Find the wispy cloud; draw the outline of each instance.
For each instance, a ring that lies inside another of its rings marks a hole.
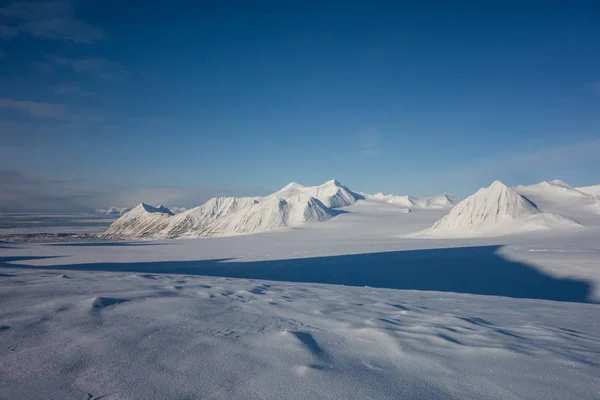
[[[78,73],[90,74],[99,78],[112,80],[121,79],[128,73],[127,69],[119,64],[110,60],[102,58],[94,58],[72,59],[55,56],[51,58],[52,64],[59,67],[66,68]]]
[[[374,129],[369,129],[359,135],[359,151],[361,156],[366,157],[374,157],[379,155],[379,136],[378,132]]]
[[[570,171],[589,170],[591,164],[600,165],[599,153],[600,155],[600,138],[571,144],[546,148],[527,152],[501,153],[469,162],[460,166],[448,168],[441,174],[437,176],[436,180],[452,182],[461,181],[470,183],[480,187],[486,186],[494,180],[499,179],[508,184],[525,184],[538,182],[542,180],[561,179],[569,180]]]
[[[248,196],[265,195],[266,191],[260,188],[207,186],[197,187],[130,187],[99,182],[86,181],[46,180],[28,177],[15,170],[0,170],[0,212],[84,212],[99,208],[104,208],[112,206],[125,207],[131,207],[143,202],[173,206],[193,207],[202,204],[211,197],[220,196]]]
[[[58,94],[68,96],[79,96],[93,98],[98,98],[98,94],[88,91],[84,90],[80,85],[74,84],[63,84],[55,87],[55,92]]]
[[[591,87],[594,92],[595,93],[599,95],[600,95],[600,81],[596,81],[591,84]]]
[[[103,116],[95,111],[79,107],[72,106],[64,104],[17,100],[10,98],[0,98],[0,109],[6,110],[29,117],[29,120],[51,120],[58,121],[62,123],[74,123],[97,122],[103,120]]]
[[[27,35],[35,37],[44,38],[68,40],[79,43],[92,43],[105,37],[105,33],[101,30],[88,24],[77,18],[74,13],[74,3],[67,0],[49,0],[45,1],[16,1],[6,6],[0,8],[0,15],[6,20],[0,27],[0,35],[11,38],[20,35]]]
[[[69,115],[68,107],[62,104],[45,103],[41,102],[25,101],[16,100],[8,98],[0,98],[0,109],[6,109],[16,111],[27,115],[34,118],[39,118],[61,120],[66,119]]]

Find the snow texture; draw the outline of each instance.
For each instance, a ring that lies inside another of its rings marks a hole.
[[[356,201],[326,223],[303,224],[306,220],[322,218],[318,211],[333,210],[322,201],[295,188],[268,199],[215,199],[194,213],[197,219],[227,221],[241,210],[254,210],[236,221],[247,227],[279,225],[280,215],[302,227],[284,231],[275,230],[249,235],[182,240],[123,242],[104,241],[48,244],[0,242],[0,398],[99,399],[315,399],[599,399],[600,395],[600,218],[589,207],[595,196],[556,195],[566,186],[550,183],[558,188],[531,187],[510,189],[496,183],[474,199],[453,209],[463,210],[476,227],[490,223],[494,232],[508,220],[512,232],[530,218],[558,213],[578,220],[584,228],[535,230],[508,236],[430,239],[404,236],[429,227],[451,210],[435,208],[404,208],[373,198]],[[182,217],[169,215],[168,209],[139,206],[130,217],[163,222]],[[51,226],[53,233],[73,227],[65,216],[46,216],[37,229],[52,222],[69,224],[63,227]],[[30,226],[33,216],[10,219],[7,231],[19,220]],[[528,200],[515,192],[528,191]],[[286,213],[270,212],[280,206]]]

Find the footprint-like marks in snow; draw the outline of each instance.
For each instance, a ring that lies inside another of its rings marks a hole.
[[[476,317],[456,317],[459,319],[472,324],[475,325],[483,327],[492,327],[495,325],[490,322],[486,320]]]
[[[410,310],[406,307],[400,304],[391,304],[387,303],[391,306],[395,308],[399,309],[403,311],[408,311]]]
[[[146,279],[156,280],[159,278],[155,275],[149,274],[138,274],[137,277],[145,278]]]
[[[289,333],[296,337],[301,343],[304,347],[319,359],[326,357],[326,354],[314,338],[312,334],[306,332],[300,331],[290,331]]]
[[[463,343],[456,339],[448,335],[442,333],[438,333],[436,336],[439,338],[451,343],[459,345],[463,345]]]

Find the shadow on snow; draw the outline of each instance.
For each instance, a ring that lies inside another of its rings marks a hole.
[[[498,246],[469,247],[386,252],[297,259],[241,262],[230,259],[121,263],[98,263],[46,266],[31,266],[6,263],[13,261],[22,261],[37,257],[24,257],[0,258],[0,268],[13,268],[96,271],[166,274],[180,274],[295,282],[303,282],[411,290],[424,290],[538,299],[575,302],[588,302],[592,285],[586,281],[551,277],[526,264],[508,260],[497,254]]]

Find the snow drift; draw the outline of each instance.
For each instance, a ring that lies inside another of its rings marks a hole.
[[[174,238],[190,238],[247,234],[292,227],[297,227],[311,223],[327,221],[341,212],[334,208],[345,207],[364,197],[352,191],[336,180],[331,180],[320,186],[306,187],[293,182],[282,189],[264,198],[248,198],[220,197],[211,199],[201,206],[186,211],[174,216],[171,212],[159,213],[148,211],[147,205],[141,205],[113,223],[100,237],[107,238],[151,238],[155,239]]]
[[[495,181],[487,188],[481,189],[461,202],[445,216],[439,220],[430,228],[415,235],[420,236],[449,237],[499,236],[530,231],[575,227],[581,226],[571,219],[558,214],[546,213],[539,210],[536,205],[499,181]]]
[[[559,180],[554,180],[550,182],[542,182],[537,184],[526,186],[518,186],[514,188],[515,191],[533,201],[541,209],[545,211],[562,214],[580,220],[597,219],[600,214],[600,196],[595,193],[600,193],[600,185],[581,188],[575,188],[564,182]]]
[[[575,188],[578,190],[589,195],[600,197],[600,185],[593,185],[595,186],[581,187]]]
[[[578,189],[574,188],[568,184],[560,180],[554,180],[550,182],[543,181],[537,184],[526,186],[517,186],[514,190],[520,194],[529,198],[549,197],[555,200],[571,198],[579,199],[592,197],[594,196]]]

